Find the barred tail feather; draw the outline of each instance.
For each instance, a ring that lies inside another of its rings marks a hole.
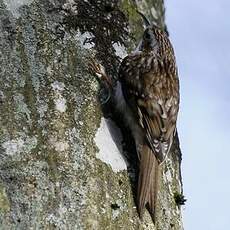
[[[142,219],[144,212],[146,204],[148,209],[148,210],[154,222],[155,222],[155,210],[157,197],[158,181],[158,162],[154,154],[150,148],[146,145],[144,145],[141,153],[140,154],[140,164],[139,169],[138,188],[137,197],[138,211],[141,219]]]
[[[159,164],[153,153],[155,160],[153,164],[154,164],[153,168],[153,177],[150,188],[150,200],[148,204],[148,210],[151,215],[152,218],[155,224],[156,207],[157,199],[158,188],[159,172]]]

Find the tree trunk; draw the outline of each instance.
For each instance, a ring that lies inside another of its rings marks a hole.
[[[147,211],[143,221],[139,220],[135,204],[135,168],[125,156],[127,152],[133,152],[132,141],[127,140],[125,130],[119,129],[114,121],[103,113],[98,98],[102,93],[96,80],[88,71],[88,64],[90,57],[94,57],[104,65],[108,73],[116,79],[119,64],[122,58],[136,46],[143,30],[141,17],[135,11],[136,7],[159,25],[164,27],[164,6],[162,0],[114,0],[110,1],[76,0],[26,0],[20,1],[0,0],[0,156],[0,229],[7,229],[155,229],[164,230],[173,229],[178,230],[183,229],[180,208],[175,201],[175,194],[182,194],[180,171],[180,151],[177,139],[169,157],[162,170],[162,182],[160,186],[156,225],[154,226]]]

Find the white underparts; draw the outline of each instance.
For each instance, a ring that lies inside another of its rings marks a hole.
[[[144,135],[143,131],[135,117],[129,106],[126,102],[122,91],[121,83],[118,80],[115,90],[115,98],[116,108],[119,113],[122,114],[125,124],[128,126],[131,132],[136,144],[136,149],[139,151],[143,143]]]

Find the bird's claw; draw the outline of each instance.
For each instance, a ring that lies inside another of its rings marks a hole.
[[[101,71],[100,64],[99,64],[92,58],[90,58],[89,65],[89,69],[91,73],[96,75],[97,77],[101,76]]]
[[[109,100],[111,97],[112,86],[112,82],[110,78],[107,75],[103,66],[95,61],[93,58],[90,58],[89,67],[89,71],[94,75],[101,86],[101,88],[99,94],[99,99],[101,103],[102,104],[106,104]]]
[[[89,67],[90,72],[95,75],[97,79],[100,83],[104,82],[110,87],[112,87],[112,82],[110,78],[111,77],[108,77],[103,66],[95,61],[93,58],[90,58]]]

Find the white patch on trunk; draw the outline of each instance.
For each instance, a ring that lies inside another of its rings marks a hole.
[[[35,0],[4,0],[3,2],[5,3],[8,9],[13,15],[15,18],[19,18],[20,17],[19,8],[24,5],[28,5],[32,3]]]
[[[92,40],[94,37],[94,35],[93,34],[88,32],[84,32],[83,35],[79,30],[75,36],[75,40],[78,41],[83,48],[88,49],[92,48],[96,45],[92,42]]]
[[[19,154],[23,152],[27,153],[31,150],[37,146],[37,139],[35,137],[29,138],[29,137],[25,139],[24,138],[20,138],[9,140],[3,143],[2,146],[5,151],[5,154],[12,156],[16,154]]]
[[[70,145],[66,142],[62,142],[61,141],[57,142],[54,144],[55,150],[59,152],[64,152],[62,151],[68,150],[69,146]]]
[[[120,57],[122,59],[128,55],[126,51],[126,48],[122,45],[117,44],[119,43],[114,43],[113,46],[114,50],[115,48],[116,54],[116,55]]]
[[[66,105],[66,99],[61,96],[60,97],[54,100],[55,104],[55,106],[56,110],[62,113],[66,111],[67,106]]]
[[[68,142],[64,141],[59,141],[58,142],[57,137],[52,137],[54,136],[50,137],[49,142],[50,146],[56,150],[54,151],[61,152],[65,151],[69,149],[69,145]]]
[[[65,84],[61,82],[55,81],[51,84],[53,90],[56,91],[63,91],[65,88]]]
[[[55,94],[54,96],[55,98],[54,97],[55,108],[56,110],[62,113],[66,111],[67,107],[66,103],[66,99],[62,96],[61,92],[65,89],[65,84],[61,82],[56,81],[52,83],[51,86]]]
[[[108,119],[102,118],[100,126],[97,132],[94,140],[95,140],[96,144],[99,149],[99,151],[96,155],[96,157],[107,164],[109,164],[112,168],[114,172],[118,172],[123,170],[127,170],[127,165],[122,155],[121,156],[122,146],[122,135],[119,129],[111,119]]]
[[[75,1],[73,0],[66,0],[66,3],[61,7],[64,9],[71,12],[71,14],[76,15],[78,14],[77,5]]]
[[[7,155],[11,155],[11,156],[17,153],[20,153],[22,151],[24,144],[24,140],[20,139],[13,139],[15,140],[11,140],[6,142],[2,144],[2,146],[5,150],[5,152]]]

